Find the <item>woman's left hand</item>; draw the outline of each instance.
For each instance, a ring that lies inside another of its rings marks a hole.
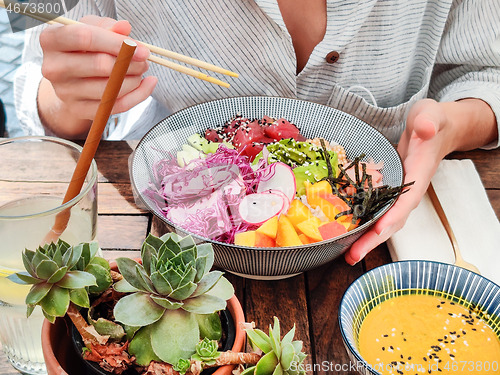
[[[450,103],[439,103],[431,99],[425,99],[418,102],[411,108],[407,118],[406,128],[398,145],[398,151],[402,159],[405,173],[405,183],[414,181],[414,185],[406,192],[399,197],[393,207],[366,233],[357,240],[345,254],[345,258],[348,263],[353,265],[360,261],[366,254],[380,244],[384,242],[394,233],[402,228],[411,211],[418,205],[425,193],[432,177],[436,171],[440,162],[449,152],[453,151],[453,147],[455,135],[451,126],[445,105]]]

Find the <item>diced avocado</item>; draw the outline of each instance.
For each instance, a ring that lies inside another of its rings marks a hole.
[[[273,144],[268,145],[267,147],[270,153],[269,162],[273,162],[278,161],[283,162],[293,167],[298,166],[311,161],[322,158],[322,154],[316,146],[308,142],[300,142],[291,138],[289,139],[284,139]]]
[[[210,141],[207,140],[199,134],[198,133],[194,133],[196,134],[193,134],[187,138],[187,141],[189,145],[200,151],[202,151],[204,145]]]
[[[217,142],[213,142],[206,139],[200,134],[197,133],[190,136],[187,140],[190,145],[200,151],[206,154],[215,153],[221,143]],[[227,147],[232,149],[235,147],[230,144],[226,142],[222,142]]]
[[[305,195],[306,191],[304,183],[305,181],[309,181],[311,183],[315,183],[328,176],[328,170],[326,161],[324,160],[316,160],[306,164],[297,167],[293,169],[296,181],[296,187],[297,191],[296,193],[298,196]],[[330,152],[330,160],[333,170],[333,172],[337,177],[338,173],[337,166],[338,162],[337,160],[337,156],[334,152]]]
[[[299,166],[293,169],[294,176],[295,174],[297,194],[298,196],[305,195],[306,191],[304,183],[305,181],[309,181],[311,183],[315,183],[328,176],[328,172],[326,168],[326,161],[322,160],[319,160],[306,165]]]

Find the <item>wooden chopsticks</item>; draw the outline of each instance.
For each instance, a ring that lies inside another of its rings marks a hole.
[[[190,57],[139,41],[136,41],[149,49],[153,53],[207,70],[237,78],[239,74],[218,66]],[[0,0],[0,7],[6,8],[7,4],[16,5],[16,11],[39,21],[50,24],[61,24],[65,25],[84,24],[80,22],[60,16],[56,16],[47,13],[35,12],[26,4],[14,3],[9,0]],[[170,61],[154,55],[150,55],[148,59],[150,61],[182,73],[227,88],[231,86],[227,83],[198,71]]]

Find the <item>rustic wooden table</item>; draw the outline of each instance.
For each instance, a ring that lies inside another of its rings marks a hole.
[[[343,345],[338,323],[338,307],[344,291],[354,280],[368,270],[391,261],[386,245],[381,245],[367,256],[365,260],[353,267],[346,264],[342,257],[322,267],[295,277],[278,281],[260,281],[245,279],[229,274],[227,276],[233,284],[244,309],[247,321],[253,321],[266,331],[274,316],[279,317],[283,330],[288,330],[296,323],[296,338],[303,340],[306,352],[310,354],[307,359],[308,364],[317,366],[314,370],[315,374],[333,373],[356,374],[349,366],[350,362]],[[98,204],[99,209],[98,240],[107,258],[111,259],[120,256],[138,257],[141,244],[147,233],[162,234],[164,226],[149,213],[138,208],[135,203],[131,188],[128,171],[128,159],[136,143],[122,142],[101,142],[96,158],[99,171]],[[478,170],[496,214],[500,218],[500,149],[492,151],[476,151],[452,154],[450,158],[469,158],[473,160]],[[0,353],[0,375],[13,375],[17,373],[7,361],[3,353]]]

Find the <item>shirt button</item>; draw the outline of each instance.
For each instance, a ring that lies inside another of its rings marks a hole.
[[[325,59],[327,63],[332,64],[336,62],[339,58],[340,55],[339,54],[337,51],[331,51],[326,55]]]

